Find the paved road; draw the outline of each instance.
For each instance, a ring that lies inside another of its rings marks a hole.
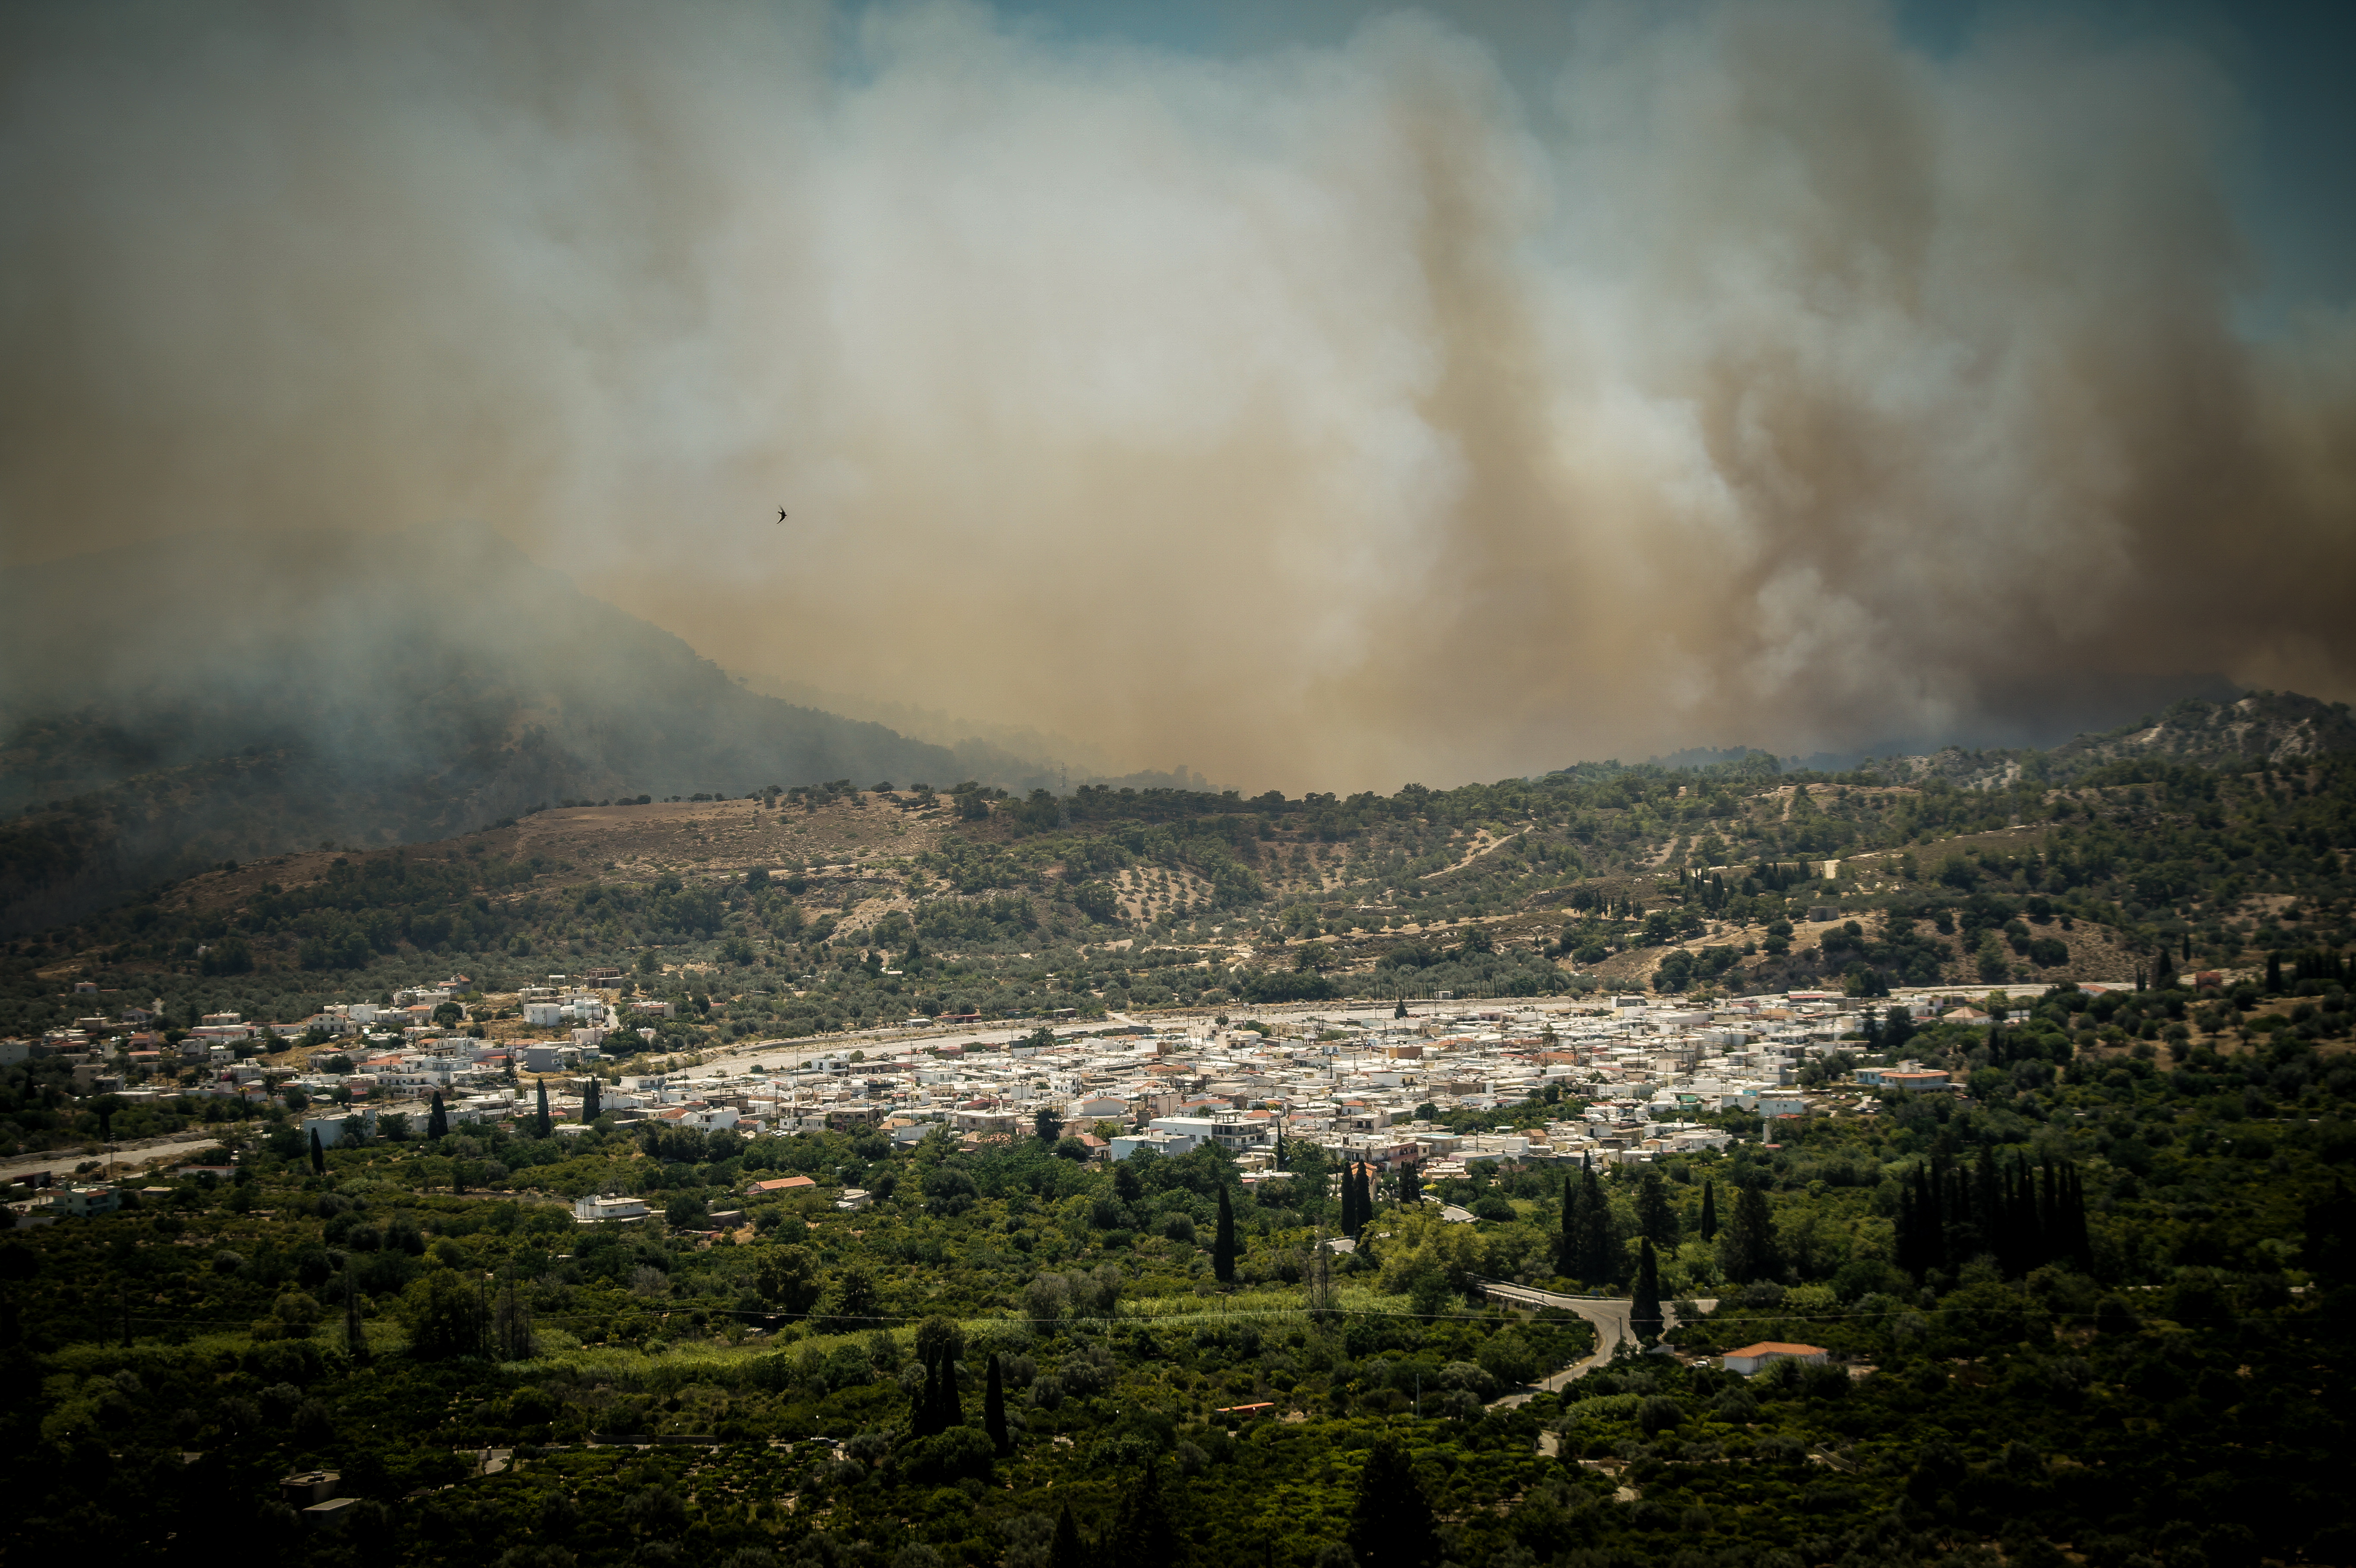
[[[1545,1392],[1556,1392],[1612,1360],[1622,1341],[1634,1343],[1636,1339],[1629,1325],[1632,1302],[1626,1299],[1574,1296],[1492,1281],[1483,1287],[1490,1297],[1520,1306],[1551,1307],[1574,1312],[1590,1323],[1596,1330],[1597,1347],[1589,1357],[1544,1379],[1535,1386],[1492,1401],[1489,1409],[1510,1409]],[[1665,1328],[1675,1328],[1678,1321],[1673,1304],[1663,1303]],[[1713,1311],[1718,1302],[1713,1297],[1693,1303],[1704,1314]]]
[[[63,1179],[82,1163],[103,1158],[110,1171],[135,1171],[157,1157],[184,1158],[220,1146],[217,1137],[205,1132],[112,1146],[109,1152],[80,1147],[11,1159],[0,1165],[0,1179],[12,1180],[18,1177],[50,1170]]]

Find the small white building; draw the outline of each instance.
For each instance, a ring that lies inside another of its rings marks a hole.
[[[1824,1349],[1802,1343],[1761,1342],[1726,1352],[1723,1359],[1725,1370],[1745,1375],[1753,1375],[1776,1360],[1793,1360],[1807,1364],[1823,1364],[1828,1360],[1828,1352]]]
[[[643,1200],[634,1197],[605,1195],[593,1195],[576,1199],[573,1207],[577,1223],[594,1223],[608,1221],[628,1221],[646,1219],[650,1212]]]
[[[91,1217],[116,1211],[121,1206],[121,1193],[113,1188],[102,1186],[68,1186],[47,1196],[46,1206],[52,1214],[71,1217]]]
[[[331,1115],[305,1116],[301,1124],[305,1148],[311,1135],[316,1133],[323,1149],[335,1147],[346,1134],[348,1122],[356,1118],[360,1122],[359,1135],[362,1141],[373,1140],[377,1132],[377,1110],[374,1106],[358,1107]]]

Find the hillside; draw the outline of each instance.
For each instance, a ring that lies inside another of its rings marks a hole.
[[[0,589],[0,661],[12,674],[0,703],[0,809],[19,818],[0,840],[0,931],[32,929],[81,914],[150,882],[226,859],[248,859],[325,843],[374,846],[437,838],[552,801],[730,793],[833,780],[954,783],[971,776],[1019,790],[1054,782],[1054,770],[979,743],[952,748],[746,691],[677,637],[594,600],[486,531],[453,530],[395,535],[209,535],[48,563],[14,572]],[[161,592],[171,610],[142,603]]]
[[[461,968],[494,991],[519,975],[600,965],[638,969],[711,1006],[673,1040],[804,1037],[921,1014],[1009,1018],[1360,997],[1547,996],[1638,987],[1699,997],[1830,987],[1869,996],[1893,986],[2038,985],[2257,965],[2268,953],[2343,948],[2356,939],[2356,761],[2330,752],[2300,768],[2206,770],[2155,759],[2115,763],[2063,789],[2022,781],[2002,789],[1598,766],[1540,780],[1342,798],[1083,788],[1071,795],[819,789],[729,799],[551,808],[425,845],[285,854],[199,874],[152,897],[15,944],[0,1030],[41,1028],[73,1016],[67,980],[166,998],[172,1008],[294,1019],[331,1000]]]
[[[2159,715],[2099,733],[2083,734],[2051,749],[1969,750],[1954,746],[1928,754],[1868,760],[1862,768],[1898,781],[1935,779],[1961,788],[2007,787],[2022,779],[2062,784],[2111,763],[2152,759],[2212,768],[2242,763],[2296,764],[2329,753],[2356,751],[2356,722],[2346,703],[2328,703],[2295,693],[2253,692],[2229,702],[2186,699]]]

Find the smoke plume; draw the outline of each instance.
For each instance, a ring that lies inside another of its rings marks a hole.
[[[371,4],[20,7],[0,23],[0,559],[22,562],[198,528],[390,530],[472,517],[732,668],[1076,734],[1129,767],[1187,762],[1224,783],[1301,790],[1437,784],[1703,742],[1800,750],[2035,725],[2131,684],[2203,675],[2356,696],[2356,319],[2335,315],[2254,343],[2232,321],[2253,276],[2222,173],[2239,111],[2229,77],[2195,49],[2012,24],[1933,59],[1863,0],[1590,8],[1540,67],[1430,16],[1374,19],[1339,44],[1223,58],[1062,40],[978,7]],[[235,617],[245,583],[131,582],[108,614]]]

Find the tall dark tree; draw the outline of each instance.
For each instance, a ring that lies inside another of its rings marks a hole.
[[[1638,1268],[1630,1307],[1630,1328],[1640,1341],[1648,1344],[1657,1339],[1664,1328],[1664,1317],[1660,1301],[1656,1256],[1653,1241],[1648,1235],[1641,1241]]]
[[[1089,1568],[1089,1555],[1080,1535],[1069,1504],[1066,1502],[1061,1509],[1050,1551],[1049,1568]]]
[[[1345,1165],[1341,1180],[1341,1203],[1342,1211],[1340,1227],[1344,1235],[1354,1238],[1358,1234],[1362,1222],[1358,1203],[1358,1192],[1355,1176],[1355,1166]]]
[[[315,1127],[309,1133],[309,1160],[315,1175],[323,1175],[326,1168],[323,1144],[318,1130]]]
[[[1234,1281],[1237,1246],[1234,1220],[1228,1189],[1223,1182],[1218,1192],[1215,1232],[1212,1254],[1214,1275],[1220,1283],[1231,1285]]]
[[[2265,987],[2267,993],[2277,993],[2284,987],[2280,951],[2269,951],[2266,960]]]
[[[535,1131],[538,1137],[545,1138],[552,1135],[552,1121],[545,1077],[541,1079],[537,1083],[537,1107],[535,1116]]]
[[[929,1435],[963,1424],[963,1416],[956,1381],[956,1364],[963,1348],[962,1333],[952,1320],[937,1315],[919,1323],[916,1337],[916,1352],[926,1371],[925,1384],[916,1394],[916,1406],[912,1414],[912,1428],[916,1435]]]
[[[993,1352],[988,1360],[984,1405],[984,1429],[999,1456],[1005,1456],[1012,1452],[1005,1409],[1001,1370],[999,1357]]]
[[[1435,1514],[1405,1454],[1394,1441],[1386,1437],[1371,1449],[1362,1468],[1345,1540],[1361,1568],[1429,1568],[1438,1558],[1440,1545]]]
[[[1104,1557],[1127,1568],[1169,1568],[1179,1560],[1175,1526],[1163,1496],[1157,1458],[1149,1458],[1143,1474],[1137,1485],[1127,1492]]]
[[[938,1362],[936,1357],[920,1353],[924,1379],[921,1386],[912,1391],[909,1427],[911,1436],[923,1437],[933,1435],[944,1429],[939,1422]]]
[[[1040,1143],[1052,1146],[1060,1137],[1063,1123],[1050,1108],[1044,1106],[1034,1113],[1034,1136]]]
[[[938,1414],[939,1430],[948,1430],[964,1424],[961,1393],[958,1379],[958,1361],[953,1352],[944,1351],[939,1359]]]
[[[1769,1199],[1762,1186],[1746,1184],[1737,1188],[1731,1219],[1720,1247],[1721,1265],[1730,1282],[1741,1283],[1771,1278],[1780,1271]]]
[[[2064,1166],[2062,1174],[2062,1197],[2058,1252],[2083,1272],[2091,1272],[2093,1265],[2091,1243],[2086,1222],[2083,1190],[2080,1176],[2073,1163]]]
[[[1920,1233],[1920,1221],[1916,1211],[1913,1185],[1902,1179],[1899,1184],[1899,1205],[1894,1225],[1894,1249],[1896,1266],[1919,1279],[1922,1272]]]
[[[1705,1242],[1713,1242],[1716,1238],[1719,1226],[1713,1181],[1705,1180],[1698,1232],[1700,1239]]]
[[[588,1081],[584,1093],[581,1116],[583,1125],[586,1125],[594,1122],[602,1113],[601,1081],[593,1076]]]
[[[1664,1179],[1658,1170],[1648,1169],[1643,1174],[1637,1202],[1638,1228],[1644,1236],[1658,1246],[1673,1246],[1677,1239],[1678,1224],[1676,1210],[1667,1196]]]
[[[1285,1136],[1283,1125],[1280,1123],[1276,1130],[1276,1138],[1273,1154],[1274,1167],[1279,1171],[1289,1170],[1290,1152]]]
[[[1576,1276],[1591,1286],[1612,1283],[1620,1276],[1618,1239],[1608,1199],[1592,1167],[1582,1172],[1579,1269]]]
[[[446,1136],[449,1129],[446,1109],[439,1091],[433,1093],[431,1098],[427,1129],[428,1140],[437,1140]]]
[[[1557,1272],[1565,1276],[1577,1276],[1580,1261],[1580,1242],[1583,1196],[1578,1179],[1567,1175],[1563,1181],[1559,1229],[1557,1249]]]

